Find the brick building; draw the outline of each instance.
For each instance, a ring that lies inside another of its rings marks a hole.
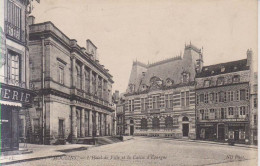
[[[35,84],[35,88],[39,94],[34,101],[35,108],[30,110],[33,121],[33,132],[34,142],[43,142],[46,144],[53,144],[64,143],[65,140],[71,141],[75,143],[80,139],[91,137],[111,135],[112,129],[112,118],[111,116],[114,111],[112,107],[112,76],[104,66],[100,64],[97,55],[97,47],[89,40],[86,41],[86,48],[80,47],[75,39],[70,39],[51,22],[47,22],[34,24],[34,17],[30,17],[31,21],[30,30],[30,41],[29,45],[30,53],[31,81]]]
[[[28,29],[27,22],[27,17],[30,11],[30,1],[24,0],[0,0],[0,9],[1,13],[0,22],[0,53],[1,57],[0,68],[0,86],[1,96],[0,100],[1,114],[1,151],[15,150],[19,149],[19,138],[23,139],[26,136],[21,133],[23,132],[19,133],[19,129],[24,130],[27,120],[24,116],[20,115],[28,112],[28,110],[32,105],[33,98],[35,94],[29,89],[31,88],[29,80],[29,51],[27,45],[28,38],[27,33]]]
[[[147,65],[137,61],[133,63],[132,69],[127,90],[125,96],[125,119],[126,127],[125,134],[130,135],[153,136],[164,137],[181,138],[186,137],[191,139],[195,139],[195,80],[196,70],[200,70],[203,64],[203,59],[201,50],[190,44],[185,46],[184,55],[151,64]]]
[[[247,51],[247,59],[212,65],[203,67],[201,72],[197,73],[196,78],[196,130],[198,139],[222,141],[229,139],[233,139],[237,142],[244,143],[249,139],[249,127],[250,105],[250,97],[249,88],[250,76],[251,52]]]

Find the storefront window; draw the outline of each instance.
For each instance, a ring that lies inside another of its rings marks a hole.
[[[245,139],[245,131],[243,130],[239,130],[239,139]]]
[[[229,139],[234,139],[234,131],[229,131],[228,136]]]

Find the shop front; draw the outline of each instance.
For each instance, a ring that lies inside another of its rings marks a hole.
[[[237,143],[246,143],[248,139],[247,137],[248,135],[248,122],[223,122],[219,123],[215,122],[217,123],[198,123],[197,126],[197,139],[205,140],[216,141],[224,142],[228,140],[233,140]]]
[[[4,152],[4,151],[17,150],[19,149],[19,111],[22,109],[26,109],[32,106],[33,97],[36,95],[33,92],[27,89],[21,88],[17,86],[13,86],[1,83],[1,98],[0,102],[1,106],[1,123],[0,121],[1,127],[1,151]]]

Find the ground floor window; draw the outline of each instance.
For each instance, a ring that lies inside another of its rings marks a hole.
[[[159,118],[155,117],[152,119],[152,128],[155,129],[161,128],[160,127],[160,122]]]

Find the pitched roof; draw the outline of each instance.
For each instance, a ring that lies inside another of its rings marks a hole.
[[[234,72],[246,70],[249,70],[249,66],[247,64],[247,59],[242,59],[242,60],[227,62],[228,63],[213,64],[215,65],[205,66],[203,67],[201,72],[196,74],[197,79],[198,78],[212,76],[222,74]]]

